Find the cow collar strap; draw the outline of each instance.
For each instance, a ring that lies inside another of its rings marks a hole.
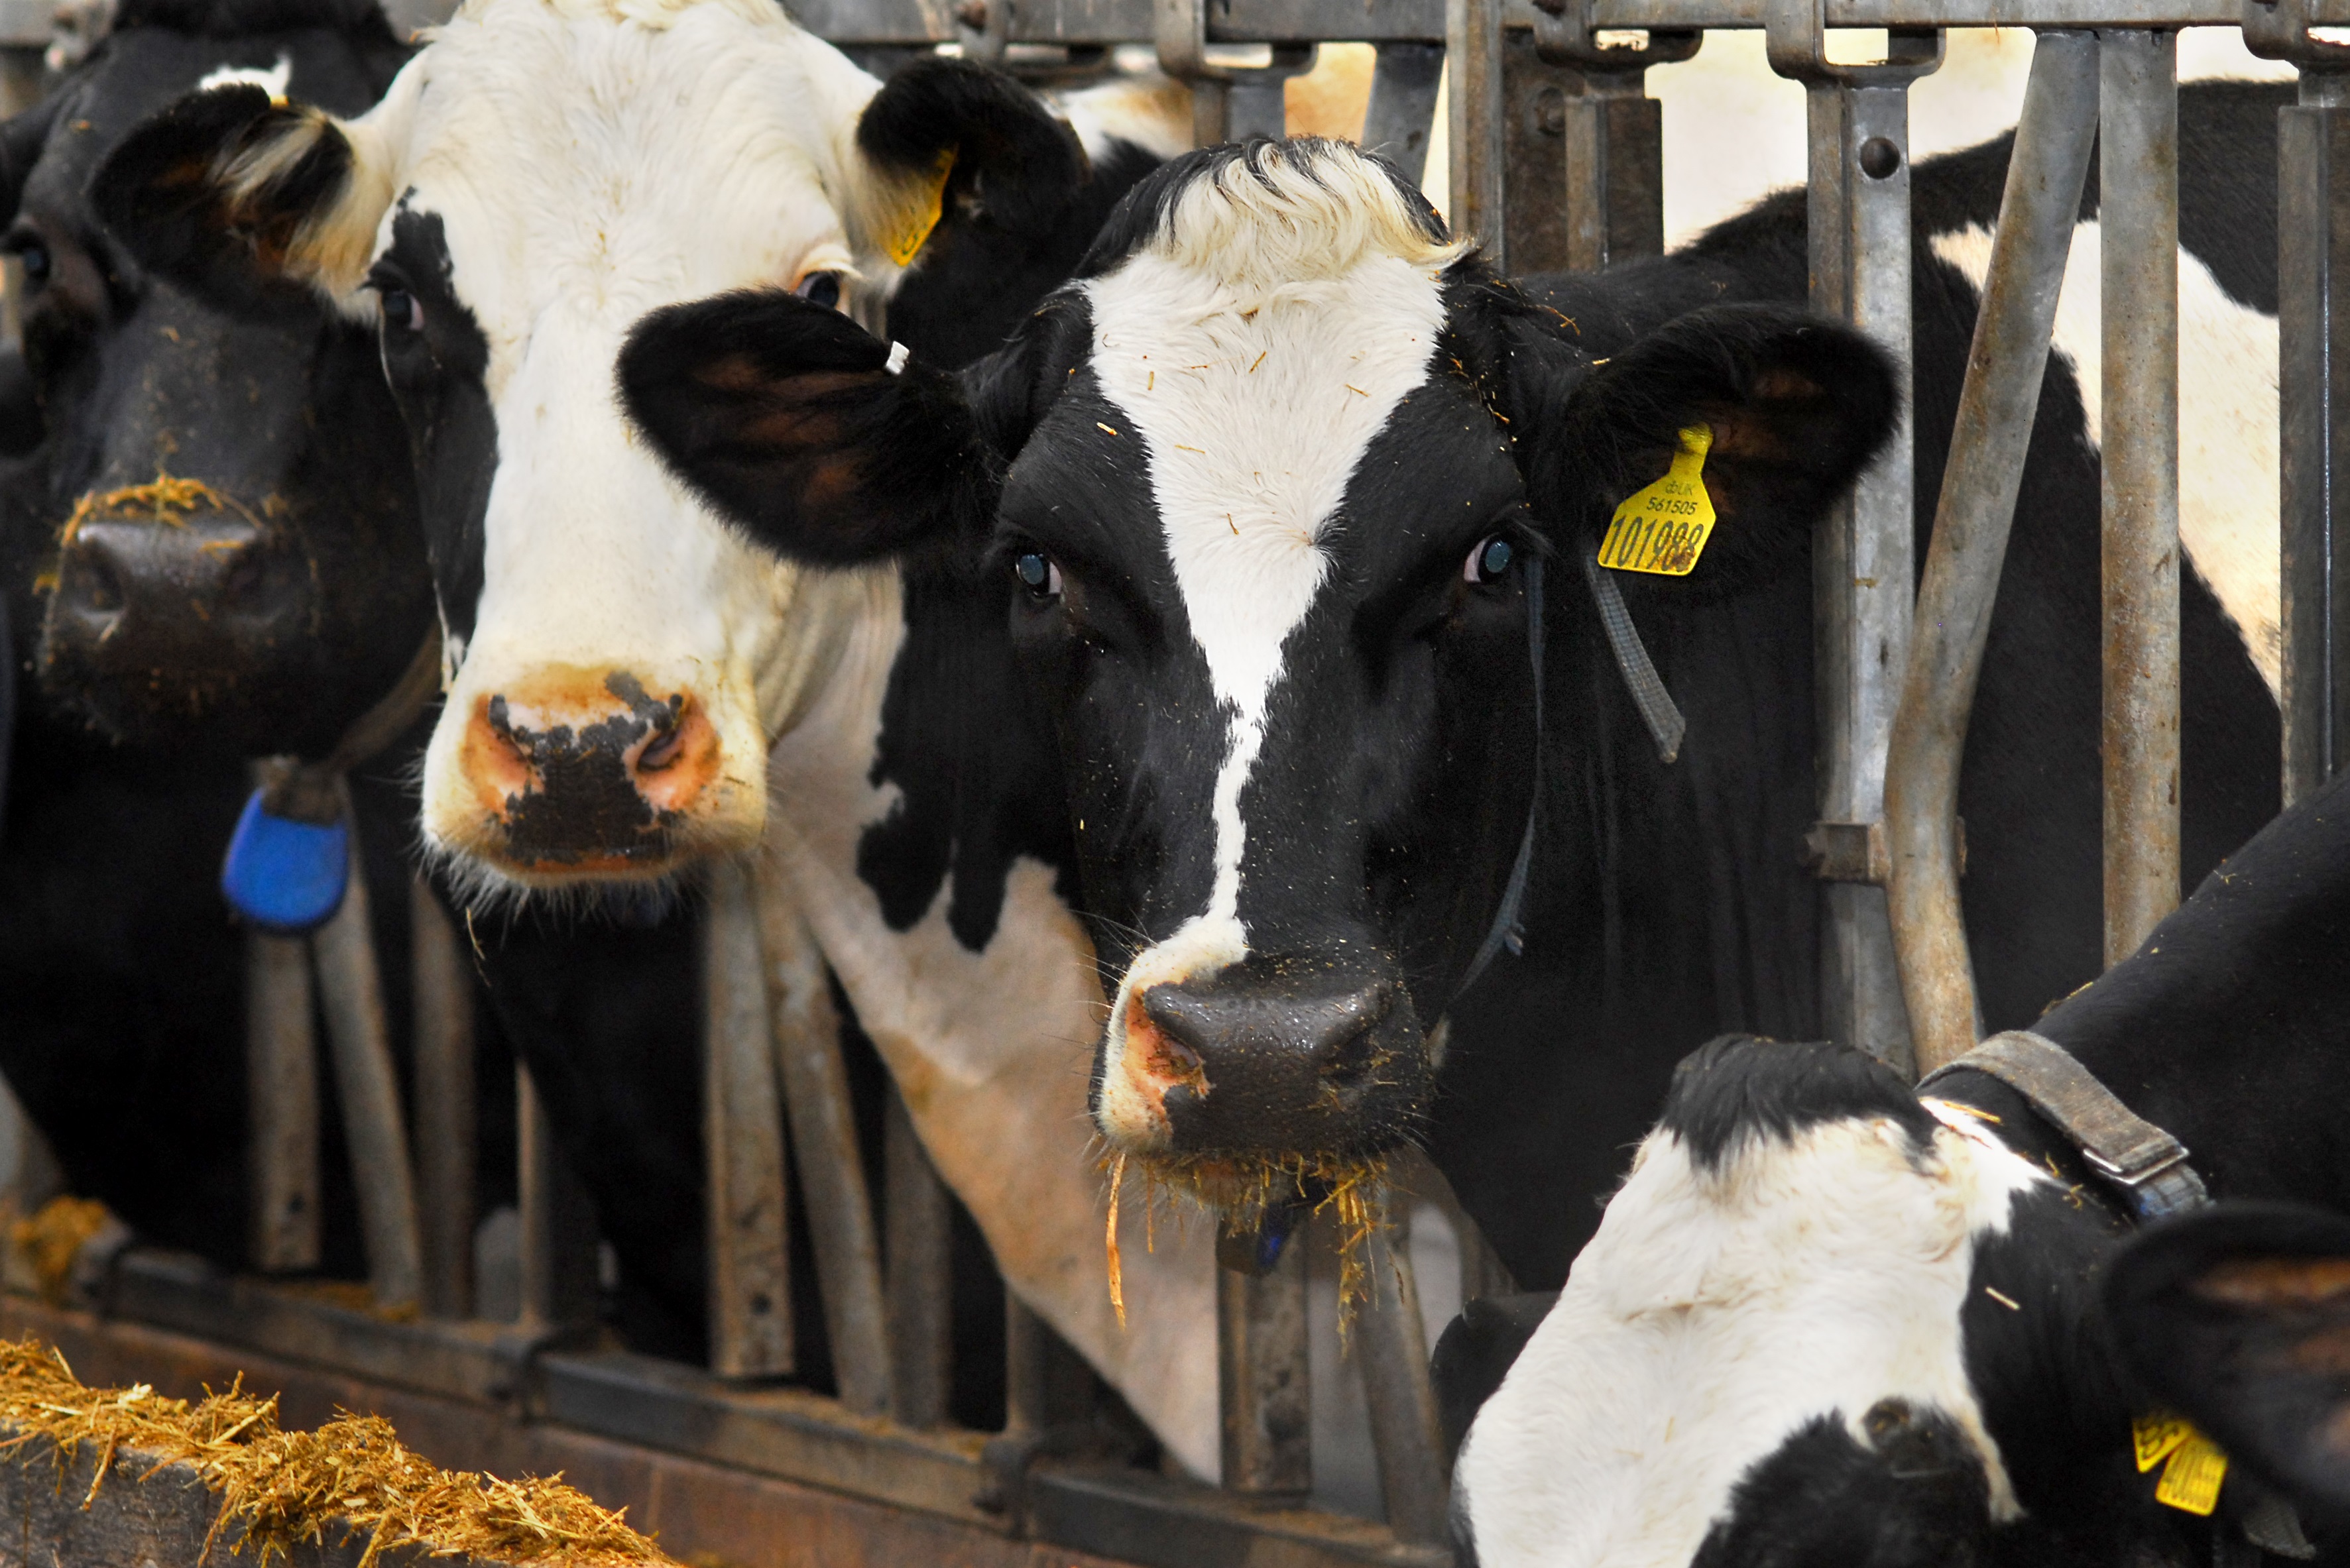
[[[1524,572],[1524,593],[1527,608],[1527,640],[1531,667],[1531,692],[1534,738],[1535,776],[1520,846],[1499,908],[1454,994],[1463,993],[1472,985],[1504,945],[1514,956],[1523,950],[1522,916],[1525,892],[1530,877],[1541,788],[1541,762],[1544,734],[1544,693],[1545,655],[1544,606],[1544,572],[1543,556],[1529,549]]]
[[[1652,737],[1663,763],[1671,764],[1676,759],[1686,731],[1686,722],[1662,681],[1639,637],[1613,572],[1599,564],[1596,545],[1586,545],[1583,560],[1585,576],[1598,612],[1599,618],[1630,695]]]
[[[2140,1222],[2163,1219],[2210,1202],[2204,1182],[2188,1161],[2188,1150],[2173,1135],[2138,1116],[2065,1050],[2045,1037],[2024,1030],[1995,1034],[1965,1055],[1929,1075],[1918,1086],[1921,1094],[1952,1073],[1970,1069],[1996,1079],[2022,1095],[2073,1144],[2097,1174],[2120,1193]]]

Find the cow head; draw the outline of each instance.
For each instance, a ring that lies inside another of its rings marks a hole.
[[[1137,186],[1077,273],[1003,351],[957,379],[892,360],[883,344],[781,295],[741,296],[666,312],[643,327],[622,360],[629,409],[682,475],[758,539],[797,556],[842,564],[925,547],[993,552],[1016,654],[1059,732],[1087,905],[1116,991],[1095,1075],[1094,1114],[1110,1146],[1213,1198],[1263,1194],[1267,1170],[1336,1181],[1409,1136],[1432,1094],[1436,1027],[1501,907],[1536,780],[1528,564],[1562,551],[1570,586],[1592,517],[1664,471],[1684,426],[1710,421],[1719,459],[1707,467],[1729,543],[1700,572],[1785,549],[1882,439],[1895,405],[1883,359],[1852,334],[1791,313],[1727,310],[1680,320],[1605,366],[1452,243],[1419,193],[1380,161],[1342,145],[1305,140],[1187,155]],[[1562,592],[1551,615],[1588,612]]]
[[[466,6],[405,68],[377,109],[353,120],[234,87],[192,97],[145,126],[112,155],[96,186],[106,220],[146,265],[213,297],[265,314],[291,296],[317,299],[375,331],[416,474],[444,637],[445,706],[423,763],[423,825],[428,845],[475,888],[495,891],[661,877],[700,854],[746,847],[764,826],[765,747],[820,683],[845,623],[871,602],[859,577],[806,574],[752,550],[663,470],[623,424],[612,390],[612,360],[630,323],[661,304],[760,283],[874,321],[904,261],[973,184],[996,213],[1018,213],[1024,189],[1066,192],[1080,167],[1066,131],[1010,79],[950,61],[925,62],[883,88],[764,0],[669,0],[656,5],[490,0]]]
[[[13,444],[33,448],[10,478],[14,562],[47,591],[25,607],[41,684],[56,704],[119,741],[229,750],[322,752],[397,680],[430,624],[431,601],[414,495],[371,335],[312,300],[296,300],[267,321],[238,318],[140,265],[101,229],[87,192],[103,156],[143,117],[204,83],[239,82],[255,99],[292,90],[353,112],[374,102],[404,57],[372,4],[298,5],[275,0],[203,5],[150,0],[126,6],[111,38],[44,104],[0,128],[0,204],[9,215],[0,244],[19,257],[24,279],[22,416],[9,418]]]
[[[2210,1522],[2156,1502],[2158,1478],[2133,1466],[2130,1432],[2140,1405],[2103,1335],[2095,1303],[2099,1270],[2127,1236],[2127,1221],[2062,1143],[2016,1100],[2003,1118],[1953,1099],[1918,1098],[1897,1074],[1856,1050],[1736,1037],[1712,1042],[1679,1065],[1665,1108],[1556,1301],[1471,1428],[1454,1471],[1455,1531],[1475,1563],[1703,1565],[1866,1563],[1875,1568],[1951,1568],[1985,1563],[2194,1562]]]

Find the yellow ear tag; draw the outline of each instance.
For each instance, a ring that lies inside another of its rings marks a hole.
[[[939,154],[934,171],[907,214],[906,224],[884,247],[891,263],[902,267],[910,264],[941,217],[943,190],[956,161],[956,150],[949,147]]]
[[[2194,1434],[2194,1428],[2183,1418],[2168,1412],[2156,1412],[2136,1417],[2132,1425],[2134,1456],[2137,1470],[2141,1473],[2148,1471]]]
[[[1694,568],[1715,524],[1716,512],[1701,479],[1703,461],[1712,442],[1710,425],[1698,424],[1679,431],[1680,448],[1664,476],[1627,498],[1617,508],[1599,551],[1598,563],[1609,568],[1672,576],[1686,576]]]
[[[2190,1428],[2187,1437],[2172,1453],[2157,1487],[2156,1499],[2168,1506],[2200,1516],[2209,1516],[2214,1510],[2229,1462],[2223,1451],[2206,1436]]]

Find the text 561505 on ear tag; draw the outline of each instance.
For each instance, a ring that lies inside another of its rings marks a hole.
[[[1609,568],[1672,576],[1685,576],[1694,568],[1716,523],[1716,513],[1702,479],[1703,462],[1711,443],[1711,427],[1700,423],[1679,431],[1680,446],[1664,476],[1624,500],[1616,510],[1597,556],[1600,565]]]

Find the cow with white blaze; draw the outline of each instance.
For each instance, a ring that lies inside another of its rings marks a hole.
[[[1808,277],[1802,192],[1780,195],[1675,254],[1595,276],[1492,282],[1452,249],[1401,183],[1351,152],[1298,143],[1198,155],[1141,185],[1080,273],[1003,352],[953,381],[904,368],[848,325],[771,295],[677,310],[642,328],[623,367],[632,410],[684,474],[757,535],[805,558],[842,562],[949,547],[999,563],[1006,635],[1028,680],[1004,705],[1040,704],[1058,732],[1089,910],[1118,984],[1097,1061],[1094,1113],[1108,1146],[1178,1182],[1253,1205],[1268,1166],[1295,1207],[1419,1137],[1522,1282],[1555,1284],[1608,1189],[1687,1042],[1735,1027],[1794,1037],[1819,1033],[1821,895],[1803,852],[1817,814],[1811,528],[1897,417],[1902,381],[1854,337],[1799,313]],[[1988,1018],[2019,1024],[2098,970],[2097,429],[2082,399],[2096,379],[2079,288],[2066,294],[1960,783],[1970,847],[1966,910]],[[2199,369],[2185,389],[2183,828],[2188,871],[2206,870],[2275,810],[2274,546],[2259,544],[2274,452],[2238,412],[2274,368],[2273,117],[2280,88],[2199,83],[2181,92],[2181,264]],[[1972,331],[1981,236],[1997,218],[2004,140],[1916,170],[1914,403],[1921,560]],[[1697,470],[1718,522],[1687,576],[1586,571],[1616,509],[1678,462]],[[1607,627],[1617,597],[1689,722],[1677,761],[1661,761]],[[910,426],[953,493],[899,485]],[[2093,185],[2075,268],[2095,282]]]
[[[2341,1366],[2321,1317],[2338,1324],[2341,1268],[2313,1265],[2343,1233],[2230,1220],[2227,1206],[2158,1224],[2116,1265],[2134,1228],[2196,1198],[2172,1167],[2147,1166],[2136,1185],[2111,1179],[2075,1144],[2102,1137],[2079,1090],[2044,1088],[2048,1052],[2003,1035],[1988,1067],[1969,1057],[1918,1090],[1858,1052],[1734,1036],[1709,1044],[1681,1064],[1662,1115],[1558,1298],[1471,1428],[1454,1474],[1457,1530],[1481,1564],[2043,1563],[2209,1561],[2214,1538],[2301,1555],[2302,1530],[2268,1502],[2270,1485],[2309,1495],[2309,1469],[2341,1466],[2322,1420]],[[2337,783],[2262,831],[2121,964],[2032,1026],[2136,1116],[2176,1139],[2201,1187],[2221,1199],[2350,1206],[2350,1163],[2334,1120],[2350,1034],[2350,787]],[[2165,1467],[2135,1462],[2132,1428],[2184,1392],[2235,1461],[2216,1492],[2159,1500]],[[2202,1285],[2203,1303],[2176,1301],[2181,1279]]]
[[[926,236],[978,210],[1019,230],[1047,226],[1086,181],[1072,133],[1011,78],[954,61],[921,61],[879,85],[763,0],[473,0],[420,52],[373,113],[346,120],[239,88],[192,96],[125,140],[96,182],[96,200],[126,246],[156,271],[254,310],[315,296],[374,326],[419,482],[442,622],[447,701],[422,766],[424,836],[462,904],[586,899],[616,883],[658,882],[716,855],[755,851],[817,942],[895,1080],[941,1176],[966,1201],[1012,1286],[1086,1354],[1194,1470],[1215,1469],[1213,1332],[1204,1237],[1171,1235],[1133,1253],[1135,1333],[1122,1334],[1100,1282],[1100,1188],[1083,1130],[1084,1056],[1101,1006],[1091,951],[1059,888],[1068,835],[1055,801],[1044,732],[993,722],[972,696],[998,683],[953,619],[973,597],[953,574],[808,571],[761,553],[670,475],[619,416],[612,363],[627,327],[659,305],[757,283],[875,323]],[[626,951],[629,931],[539,940],[523,1002],[536,1034],[613,988],[600,954]],[[1027,786],[1003,803],[958,784],[953,760],[977,741]],[[692,1083],[690,1021],[681,1019],[668,1081]],[[627,1041],[638,1067],[656,1054],[650,1033]]]

